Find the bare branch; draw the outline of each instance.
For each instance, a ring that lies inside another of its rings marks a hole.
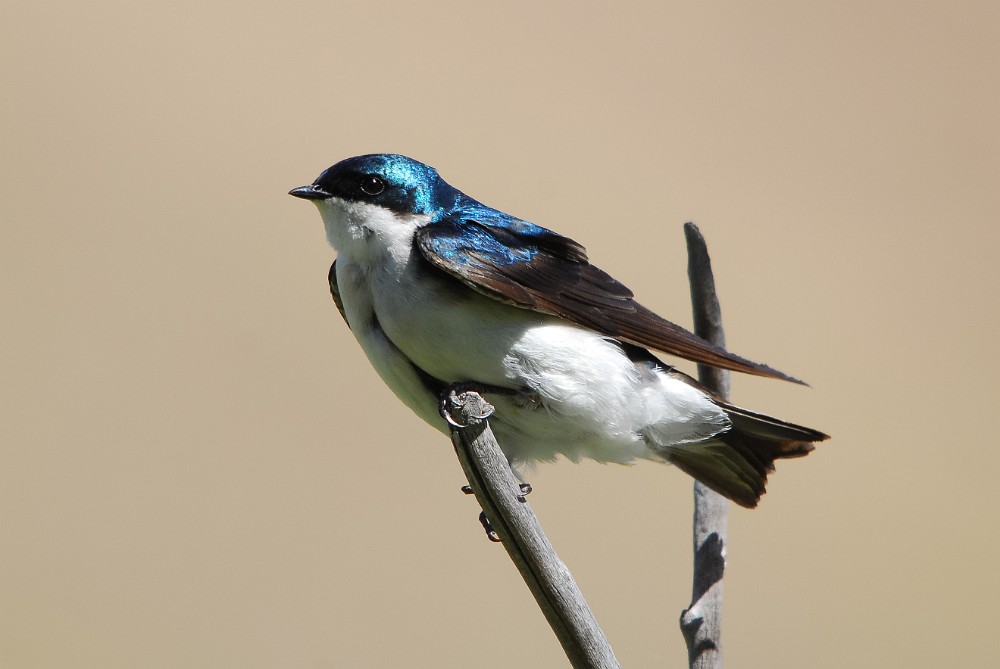
[[[475,392],[452,392],[448,396],[447,410],[451,418],[451,437],[460,462],[476,498],[556,635],[573,667],[611,669],[620,667],[607,639],[597,623],[570,572],[553,550],[536,517],[522,495],[519,485],[486,420],[494,408]]]
[[[729,501],[699,482],[694,483],[695,506],[693,527],[694,553],[693,590],[691,604],[681,613],[680,626],[688,648],[690,669],[722,669],[721,626]],[[725,348],[725,339],[720,309],[706,243],[696,225],[689,222],[684,227],[689,257],[688,273],[690,282],[695,333],[712,343]],[[699,381],[724,398],[728,398],[730,389],[729,371],[698,364]]]

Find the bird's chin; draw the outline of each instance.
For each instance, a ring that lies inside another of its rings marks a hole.
[[[372,229],[363,224],[346,220],[333,220],[324,218],[324,225],[328,241],[333,248],[342,252],[358,244],[367,244],[375,234]]]
[[[366,241],[371,237],[372,231],[359,220],[357,216],[353,216],[348,203],[338,198],[332,197],[315,203],[321,215],[328,241],[333,248],[339,251],[344,251],[353,243]]]

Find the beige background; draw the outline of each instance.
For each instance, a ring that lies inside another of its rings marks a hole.
[[[331,258],[315,210],[285,194],[343,157],[374,150],[404,152],[436,166],[450,182],[486,202],[585,242],[595,261],[630,285],[647,305],[690,325],[681,223],[696,220],[711,244],[732,349],[808,379],[813,389],[743,377],[734,384],[738,402],[831,432],[835,438],[809,459],[781,466],[760,509],[733,511],[725,620],[726,657],[731,667],[988,667],[999,655],[996,408],[1000,187],[1000,14],[997,3],[852,2],[505,4],[303,3],[72,3],[35,1],[2,4],[0,400],[0,665],[7,667],[563,667],[561,651],[501,548],[484,541],[448,442],[394,401],[370,368],[331,304],[324,279]],[[684,665],[676,619],[690,592],[690,481],[653,463],[630,468],[562,463],[538,469],[531,501],[627,667]]]

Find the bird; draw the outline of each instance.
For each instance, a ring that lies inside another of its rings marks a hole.
[[[627,287],[591,263],[584,247],[566,236],[488,206],[446,183],[433,167],[400,154],[369,154],[343,159],[322,172],[311,184],[292,189],[289,194],[316,204],[329,242],[337,253],[328,275],[333,301],[376,372],[396,396],[425,422],[447,434],[449,429],[440,412],[443,393],[459,384],[482,390],[496,410],[489,423],[512,468],[559,459],[626,464],[647,460],[669,463],[740,506],[752,508],[758,504],[776,460],[804,456],[828,434],[733,405],[655,355],[653,351],[728,370],[800,383],[798,379],[719,348],[639,304]]]

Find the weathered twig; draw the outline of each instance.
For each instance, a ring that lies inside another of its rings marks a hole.
[[[694,566],[692,599],[690,605],[681,613],[680,626],[688,648],[689,664],[692,669],[722,669],[721,626],[729,501],[699,482],[694,483],[695,506],[693,527],[694,549]],[[688,273],[690,282],[695,334],[721,347],[725,348],[725,339],[721,316],[721,310],[715,290],[714,279],[706,244],[697,226],[689,222],[684,227],[689,257]],[[698,364],[699,381],[726,399],[729,395],[729,371]]]
[[[494,410],[481,396],[473,392],[453,392],[449,396],[447,409],[452,419],[451,437],[460,462],[476,498],[556,635],[573,667],[612,669],[620,666],[605,635],[598,625],[570,572],[557,556],[525,499],[507,461],[487,424],[487,418]]]

